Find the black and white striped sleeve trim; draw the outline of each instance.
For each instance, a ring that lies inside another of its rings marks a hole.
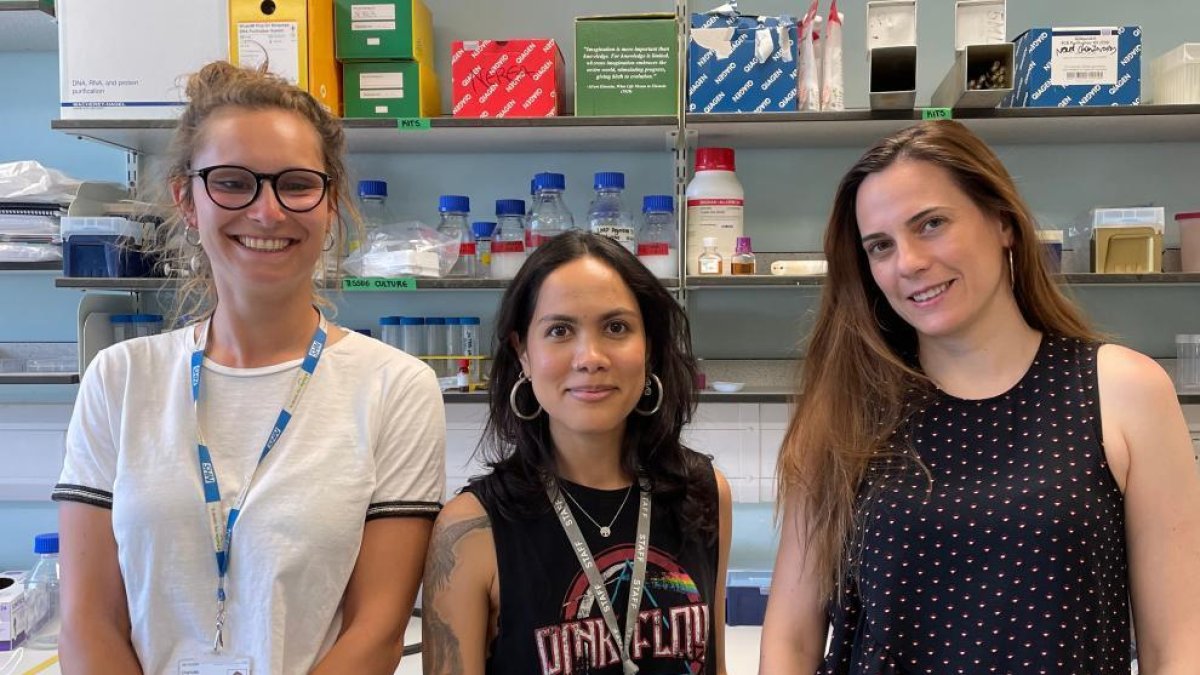
[[[370,504],[367,509],[366,520],[368,521],[379,518],[415,517],[435,519],[442,508],[441,502],[405,501],[389,501]]]
[[[59,483],[53,489],[51,496],[53,501],[62,501],[77,502],[108,509],[113,509],[113,493],[80,485]]]

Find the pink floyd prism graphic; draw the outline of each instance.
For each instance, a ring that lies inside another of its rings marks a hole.
[[[710,626],[710,608],[689,574],[673,558],[652,546],[648,554],[645,589],[631,643],[632,657],[644,673],[669,673],[673,675],[697,675],[704,673]],[[595,675],[621,672],[619,641],[622,636],[611,636],[584,572],[576,574],[565,595],[561,622],[535,630],[535,636],[542,675]],[[595,555],[596,566],[605,580],[620,629],[624,630],[629,587],[633,569],[634,547],[625,543]]]

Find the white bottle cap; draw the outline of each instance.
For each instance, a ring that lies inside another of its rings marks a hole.
[[[716,247],[717,243],[716,237],[707,236],[703,238],[703,247]]]

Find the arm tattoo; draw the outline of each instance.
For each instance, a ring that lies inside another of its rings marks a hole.
[[[459,641],[453,629],[438,613],[435,606],[438,593],[445,588],[457,563],[455,550],[460,540],[472,531],[480,529],[490,529],[490,521],[485,515],[443,526],[436,526],[432,535],[424,575],[424,587],[422,607],[422,660],[424,673],[428,675],[463,675],[463,666]]]
[[[469,533],[477,529],[490,529],[490,521],[486,515],[437,527],[432,535],[424,576],[425,590],[426,595],[443,588],[448,580],[456,564],[455,548],[460,540]]]
[[[442,620],[430,602],[426,600],[423,604],[422,615],[422,650],[421,655],[424,675],[463,675],[463,667],[458,639],[451,627]]]

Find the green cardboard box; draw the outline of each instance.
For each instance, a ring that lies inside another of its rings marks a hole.
[[[372,118],[376,117],[399,118],[434,117],[440,115],[440,101],[436,75],[430,66],[412,61],[392,61],[388,62],[360,62],[343,64],[344,116],[348,118]]]
[[[432,65],[434,57],[433,35],[431,13],[422,0],[335,0],[336,60],[343,62],[395,60],[412,60]]]
[[[674,14],[655,13],[650,14],[582,17],[576,18],[575,75],[575,115],[580,116],[675,115],[678,111],[678,59],[677,28]]]

